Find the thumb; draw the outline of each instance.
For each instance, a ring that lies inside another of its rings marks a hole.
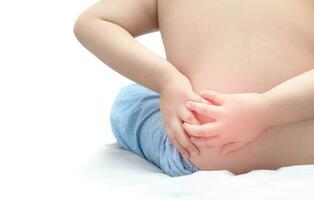
[[[201,97],[201,102],[205,104],[213,104],[211,102]]]
[[[208,90],[201,90],[200,92],[200,96],[217,104],[222,104],[224,102],[226,95],[222,93],[216,91]]]

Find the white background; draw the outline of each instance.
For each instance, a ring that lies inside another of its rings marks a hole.
[[[109,114],[112,102],[119,89],[123,86],[132,82],[108,67],[81,45],[74,35],[73,28],[75,20],[81,12],[96,1],[88,0],[75,1],[71,0],[64,1],[60,0],[45,1],[41,0],[33,0],[23,1],[0,1],[0,146],[0,199],[94,199],[98,194],[91,192],[96,188],[85,183],[80,175],[82,166],[87,163],[96,152],[106,144],[116,142],[111,132]],[[159,33],[155,32],[135,39],[164,57],[162,42]]]

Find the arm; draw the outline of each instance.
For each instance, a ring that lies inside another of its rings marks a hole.
[[[308,71],[284,82],[280,84],[268,91],[263,94],[269,109],[267,117],[270,121],[270,125],[273,126],[295,122],[314,118],[314,68]]]
[[[112,69],[124,76],[150,89],[160,93],[160,109],[166,130],[170,140],[183,156],[188,157],[192,153],[199,154],[196,146],[192,144],[182,127],[182,121],[187,121],[194,124],[198,122],[191,111],[185,108],[184,103],[188,100],[196,100],[201,98],[194,93],[189,80],[182,74],[178,71],[176,67],[135,40],[134,37],[147,33],[152,32],[158,29],[157,4],[157,0],[101,0],[88,8],[77,18],[74,28],[74,32],[81,44]]]
[[[77,19],[74,26],[74,32],[80,43],[97,57],[111,68],[124,76],[153,90],[159,93],[161,85],[169,81],[179,74],[179,71],[172,65],[158,55],[154,53],[133,38],[137,36],[158,30],[157,9],[156,0],[132,0],[128,1],[120,0],[102,0],[87,8]]]
[[[211,118],[216,120],[212,122],[199,125],[192,125],[185,122],[183,128],[192,136],[191,141],[198,146],[209,147],[222,147],[222,152],[225,153],[237,150],[252,142],[269,128],[273,126],[277,126],[282,124],[314,118],[314,68],[304,73],[282,83],[270,90],[262,94],[256,93],[225,94],[213,91],[203,91],[202,97],[215,103],[215,105],[208,105],[202,102],[188,102],[187,106],[190,110]]]

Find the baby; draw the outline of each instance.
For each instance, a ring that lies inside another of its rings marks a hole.
[[[228,170],[236,174],[240,174],[256,169],[276,169],[284,166],[302,164],[314,164],[314,4],[312,0],[244,1],[237,0],[229,1],[213,0],[209,1],[149,0],[101,0],[87,8],[77,19],[74,26],[74,33],[83,46],[115,71],[136,82],[136,83],[122,89],[114,102],[111,113],[111,124],[118,143],[124,148],[132,151],[158,166],[169,176],[179,176],[193,173],[199,170]],[[164,43],[167,59],[164,59],[139,43],[133,38],[159,30]]]

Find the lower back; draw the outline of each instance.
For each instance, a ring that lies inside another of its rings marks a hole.
[[[159,24],[168,60],[173,64],[184,74],[190,78],[195,90],[210,89],[225,92],[263,92],[288,79],[306,71],[314,67],[314,2],[309,0],[294,0],[262,1],[258,0],[248,1],[235,0],[229,1],[212,0],[208,1],[181,1],[175,0],[171,1],[159,0]]]
[[[249,92],[264,92],[285,81],[314,67],[314,2],[309,0],[247,1],[236,0],[228,1],[213,0],[209,1],[174,1],[159,0],[159,25],[166,52],[167,59],[191,80],[195,92],[204,89],[208,89],[226,93]],[[213,169],[237,167],[241,170],[275,166],[283,165],[278,161],[280,157],[286,157],[290,164],[297,163],[295,157],[287,155],[275,142],[281,141],[282,145],[289,146],[289,142],[286,136],[290,134],[292,138],[297,135],[291,132],[283,134],[281,128],[269,132],[277,134],[268,134],[265,139],[259,141],[246,150],[232,155],[226,158],[222,158],[217,149],[201,149],[201,157],[190,158],[196,166],[205,169]],[[292,130],[300,132],[308,130],[304,137],[314,138],[309,132],[314,124],[314,119],[311,123]],[[206,118],[196,115],[203,122],[207,122]],[[271,156],[265,154],[271,154],[270,149],[274,151]],[[295,152],[306,153],[300,150]]]

